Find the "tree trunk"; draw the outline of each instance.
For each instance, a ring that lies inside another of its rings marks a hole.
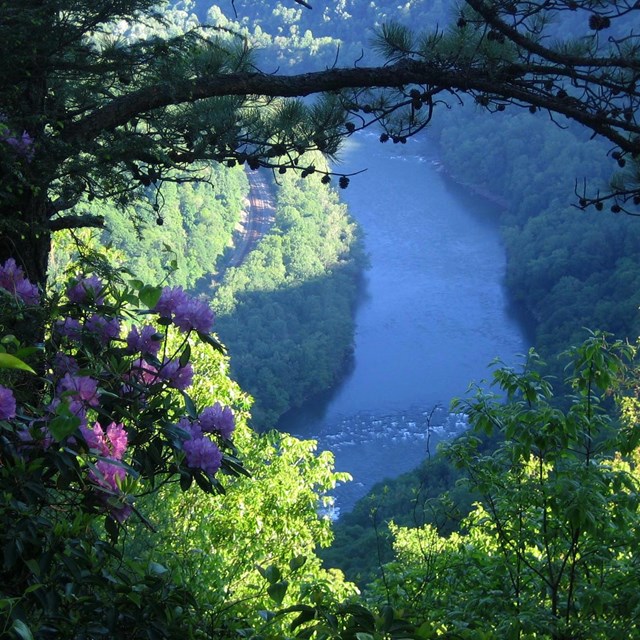
[[[46,285],[48,260],[51,247],[51,234],[48,224],[48,217],[46,192],[36,194],[24,193],[7,201],[0,199],[0,264],[4,264],[7,259],[14,258],[17,264],[24,269],[26,275],[31,282],[38,285],[43,291]]]
[[[47,267],[51,245],[51,234],[47,225],[48,219],[46,190],[41,195],[23,192],[19,196],[6,199],[0,198],[0,265],[4,264],[10,257],[24,270],[27,278],[43,292],[47,281]],[[22,310],[13,314],[5,313],[0,319],[0,338],[12,334],[25,346],[33,346],[43,343],[45,335],[45,324],[41,307],[25,306]],[[32,366],[38,367],[37,363],[31,362]]]

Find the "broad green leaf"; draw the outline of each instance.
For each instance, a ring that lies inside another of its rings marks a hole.
[[[306,562],[307,558],[303,555],[297,555],[289,561],[289,566],[291,571],[295,571],[302,567]]]
[[[17,369],[36,374],[34,370],[22,360],[10,354],[4,353],[0,353],[0,368]]]
[[[264,571],[263,575],[268,581],[272,585],[280,581],[282,576],[280,571],[277,566],[273,565],[269,565]]]
[[[139,292],[139,297],[140,301],[150,309],[155,307],[160,297],[162,292],[162,288],[155,286],[145,285]]]
[[[137,290],[141,290],[143,288],[144,284],[141,280],[136,279],[132,279],[128,281],[129,286]]]
[[[288,581],[284,580],[279,582],[272,584],[267,588],[267,592],[271,599],[275,601],[279,605],[281,604],[286,594],[288,586]]]
[[[35,640],[28,626],[21,620],[15,620],[11,628],[11,630],[24,640]]]
[[[205,333],[201,332],[198,332],[198,335],[201,340],[207,344],[208,344],[221,353],[225,353],[225,347],[214,337],[210,334]]]
[[[81,422],[80,418],[74,415],[65,406],[66,412],[59,413],[49,424],[50,431],[54,439],[59,442],[73,433],[79,426]]]
[[[149,567],[150,574],[151,573],[157,575],[162,575],[166,573],[167,573],[168,569],[164,566],[156,562],[150,562]]]

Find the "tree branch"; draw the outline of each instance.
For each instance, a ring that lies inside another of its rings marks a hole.
[[[90,142],[103,132],[112,130],[145,113],[172,105],[191,103],[208,98],[228,96],[301,97],[324,92],[334,92],[346,89],[394,88],[407,85],[420,85],[470,93],[482,93],[506,99],[512,99],[563,115],[590,128],[605,137],[625,151],[638,152],[638,143],[617,129],[639,131],[629,123],[603,117],[602,113],[592,113],[577,99],[562,99],[540,90],[540,78],[530,76],[535,66],[507,64],[503,69],[485,69],[473,66],[461,68],[444,68],[433,63],[413,60],[402,60],[389,66],[335,69],[289,76],[276,76],[253,72],[215,75],[169,83],[159,83],[115,99],[83,118],[67,126],[61,135],[65,141],[77,143]],[[530,81],[530,86],[526,86],[525,80]]]
[[[84,215],[60,217],[49,221],[48,226],[51,231],[59,231],[65,229],[73,229],[90,227],[97,228],[104,228],[104,218],[101,216],[86,214]]]

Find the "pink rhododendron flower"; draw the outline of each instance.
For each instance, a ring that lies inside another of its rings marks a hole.
[[[122,460],[127,447],[127,434],[122,424],[111,423],[105,431],[97,421],[92,428],[81,427],[81,431],[86,442],[90,449],[98,453],[102,459],[98,460],[95,466],[96,472],[91,471],[89,477],[95,484],[117,495],[121,495],[120,486],[126,475],[126,470],[117,462]],[[124,502],[121,506],[114,507],[110,500],[107,501],[110,513],[118,522],[123,522],[131,513],[131,507]]]
[[[93,428],[85,427],[81,427],[81,432],[89,448],[96,451],[102,456],[118,460],[122,459],[126,450],[128,441],[127,433],[122,424],[112,422],[107,428],[106,433],[99,422],[95,422]]]
[[[100,472],[100,476],[92,472],[91,475],[92,480],[110,490],[116,492],[120,490],[120,485],[126,474],[125,470],[122,466],[108,462],[107,460],[101,460],[96,463],[96,469]]]

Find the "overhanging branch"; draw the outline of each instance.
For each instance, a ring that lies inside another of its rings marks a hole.
[[[633,128],[629,123],[610,118],[601,113],[591,113],[580,101],[559,99],[540,90],[538,77],[531,83],[531,74],[536,68],[528,69],[526,65],[505,65],[501,73],[500,68],[488,70],[472,65],[462,68],[450,68],[415,60],[402,60],[397,63],[381,67],[330,69],[325,71],[285,76],[248,73],[222,74],[150,86],[114,100],[85,117],[67,126],[62,134],[64,140],[75,143],[92,140],[103,132],[112,130],[148,112],[165,107],[209,98],[228,96],[302,97],[325,92],[333,92],[349,89],[395,88],[408,85],[419,85],[469,93],[483,93],[507,99],[512,99],[563,115],[590,128],[608,139],[625,151],[637,151],[637,143],[622,132]],[[562,68],[556,71],[561,76]]]
[[[83,215],[59,217],[49,221],[48,226],[52,232],[68,229],[87,228],[87,227],[98,228],[104,228],[104,218],[101,216],[87,214]]]

